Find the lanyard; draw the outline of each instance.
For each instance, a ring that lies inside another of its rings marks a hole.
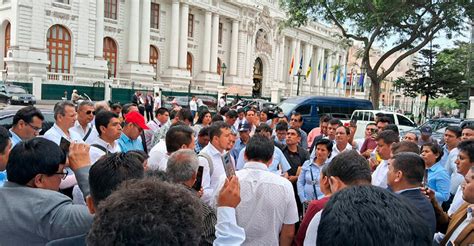
[[[311,166],[312,164],[309,166],[311,178],[312,182],[313,190],[315,198],[315,200],[318,200],[318,197],[315,184],[314,177]]]

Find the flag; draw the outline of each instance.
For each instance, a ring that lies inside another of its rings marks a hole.
[[[337,87],[340,80],[340,67],[339,67],[336,72],[336,80],[335,78],[336,82],[336,87]]]
[[[326,63],[326,66],[323,72],[323,80],[326,81],[327,70],[328,68]]]
[[[349,80],[349,85],[352,86],[353,74],[352,70],[351,69]]]
[[[361,73],[358,83],[359,86],[362,87],[363,87],[364,81],[364,75],[365,77],[364,73]]]
[[[300,60],[299,69],[303,70],[301,69],[303,69],[303,56],[302,54]]]
[[[289,72],[289,75],[292,75],[294,66],[294,53],[292,56]]]
[[[309,77],[312,70],[311,64],[311,60],[310,60],[308,68],[306,74],[306,78],[308,78]]]
[[[345,88],[347,81],[347,65],[345,65],[344,70],[343,77],[344,75],[343,80],[342,82],[344,87]]]

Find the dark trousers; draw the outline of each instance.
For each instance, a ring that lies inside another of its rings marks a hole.
[[[145,106],[146,114],[147,121],[153,120],[153,107],[151,106],[147,106],[149,105]]]

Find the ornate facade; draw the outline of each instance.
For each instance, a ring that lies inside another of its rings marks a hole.
[[[345,95],[341,84],[336,84],[336,73],[333,68],[345,63],[347,50],[339,46],[336,29],[313,22],[299,28],[280,28],[287,15],[280,7],[277,0],[118,0],[0,0],[0,46],[4,51],[4,80],[33,83],[33,91],[39,98],[43,84],[78,85],[90,86],[97,82],[105,82],[106,88],[139,87],[178,91],[187,91],[190,85],[192,91],[216,93],[232,85],[240,87],[250,96],[271,98],[276,102],[282,97],[298,95]],[[310,65],[312,72],[306,76]]]

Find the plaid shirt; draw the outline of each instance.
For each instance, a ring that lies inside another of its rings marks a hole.
[[[202,145],[201,147],[198,141],[198,138],[196,138],[195,141],[195,149],[194,149],[196,154],[197,154],[203,149]]]

